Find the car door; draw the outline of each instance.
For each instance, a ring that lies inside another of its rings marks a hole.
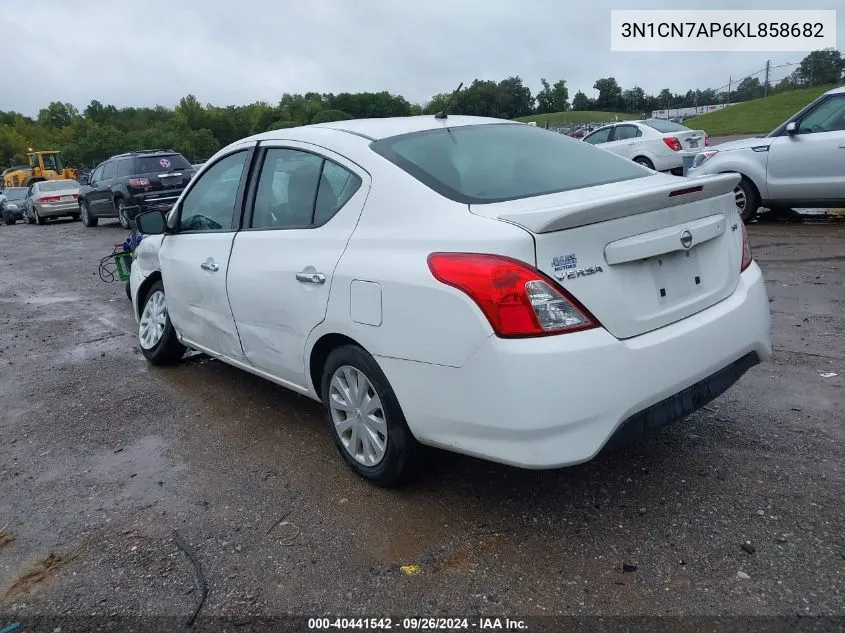
[[[360,216],[370,185],[368,173],[339,155],[305,144],[280,142],[264,149],[260,161],[260,176],[252,182],[243,229],[235,236],[227,283],[229,298],[245,356],[256,367],[291,387],[305,389],[307,384],[304,354],[306,337],[325,317],[334,271]]]
[[[793,134],[784,133],[773,141],[769,147],[767,167],[768,199],[780,201],[801,201],[822,204],[842,204],[845,200],[845,94],[835,94],[820,102],[797,122],[797,131]]]
[[[114,169],[114,161],[106,161],[96,168],[91,177],[89,184],[90,188],[87,192],[85,198],[91,215],[97,217],[108,215],[108,208],[112,206],[111,193],[106,175],[107,170],[113,173]]]
[[[609,141],[603,144],[602,148],[629,159],[633,158],[637,155],[638,143],[638,137],[642,137],[642,132],[635,126],[629,124],[615,125],[610,135]]]
[[[240,220],[245,184],[253,146],[243,146],[220,157],[192,185],[176,206],[168,220],[171,225],[161,244],[159,258],[169,314],[173,325],[188,345],[230,359],[243,362],[243,355],[226,292],[226,278],[228,273],[231,248]]]

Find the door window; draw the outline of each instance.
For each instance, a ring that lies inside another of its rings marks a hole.
[[[102,180],[103,169],[104,165],[101,165],[96,168],[92,174],[90,178],[90,183],[95,184]]]
[[[242,151],[227,156],[216,163],[201,176],[182,201],[178,227],[179,231],[209,231],[232,230],[236,201],[248,151]]]
[[[611,131],[613,127],[607,127],[599,130],[583,138],[583,140],[591,144],[599,144],[607,142]]]
[[[635,138],[641,136],[641,131],[636,126],[630,125],[620,125],[615,128],[613,140],[615,141],[620,140],[625,140]]]
[[[830,98],[825,101],[803,118],[800,122],[798,130],[800,134],[816,133],[845,130],[845,95],[838,95]]]
[[[320,179],[324,159],[314,154],[290,149],[268,149],[263,163],[256,194],[251,226],[253,228],[286,228],[307,227],[312,224]]]
[[[325,160],[318,190],[313,222],[316,227],[330,220],[360,188],[362,182],[360,177],[336,163],[329,160]]]
[[[116,170],[114,161],[110,161],[105,164],[103,168],[102,179],[106,181],[113,179],[115,176]]]

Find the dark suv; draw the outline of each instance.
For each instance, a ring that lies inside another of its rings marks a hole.
[[[172,150],[152,150],[129,152],[111,157],[96,167],[88,178],[80,177],[81,187],[79,193],[80,216],[86,227],[96,227],[100,218],[118,218],[123,228],[130,229],[130,220],[143,211],[154,210],[169,210],[194,175],[196,169],[180,154]]]

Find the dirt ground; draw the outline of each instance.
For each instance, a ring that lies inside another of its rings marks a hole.
[[[845,221],[750,225],[755,257],[766,273],[773,317],[774,359],[751,370],[735,387],[704,410],[654,436],[578,467],[546,472],[523,471],[435,451],[421,480],[400,490],[382,490],[367,484],[348,471],[335,451],[317,404],[199,354],[166,371],[149,367],[137,348],[134,323],[122,284],[99,281],[97,260],[126,235],[115,223],[88,230],[78,222],[60,221],[45,225],[0,226],[0,625],[33,615],[191,615],[201,598],[195,568],[176,540],[193,549],[210,590],[202,614],[224,616],[296,614],[315,615],[599,614],[604,615],[845,615]]]

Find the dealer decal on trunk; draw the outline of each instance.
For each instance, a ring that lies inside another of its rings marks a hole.
[[[568,279],[573,279],[579,277],[587,276],[603,272],[602,266],[592,266],[580,269],[577,268],[577,258],[575,254],[567,254],[569,255],[556,256],[552,261],[552,265],[554,269],[554,274],[559,280]]]

